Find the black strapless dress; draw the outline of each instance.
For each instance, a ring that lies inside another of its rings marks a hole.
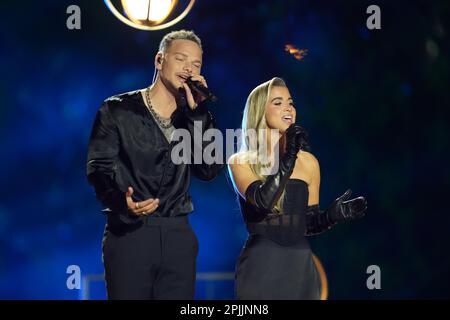
[[[312,258],[312,253],[307,239],[304,235],[305,231],[305,214],[308,204],[308,186],[305,181],[298,179],[290,179],[286,186],[282,215],[270,215],[262,221],[257,219],[258,215],[253,208],[240,197],[241,210],[249,232],[249,236],[240,254],[236,267],[236,276],[235,290],[236,298],[240,300],[290,300],[305,299],[309,300],[320,299],[321,290],[320,277]]]

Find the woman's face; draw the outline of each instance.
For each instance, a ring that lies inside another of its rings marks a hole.
[[[295,123],[296,117],[296,112],[294,104],[287,87],[275,86],[270,90],[268,101],[266,105],[266,109],[265,114],[267,125],[269,129],[278,129],[280,133],[284,133],[289,126],[293,123]]]

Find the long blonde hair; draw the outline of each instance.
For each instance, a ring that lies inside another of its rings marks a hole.
[[[283,79],[275,77],[270,80],[259,85],[251,91],[247,99],[244,111],[241,128],[242,132],[242,137],[239,148],[239,160],[248,163],[253,173],[262,181],[266,181],[267,175],[263,174],[263,170],[266,166],[260,161],[246,161],[255,157],[255,150],[260,150],[261,144],[262,142],[264,144],[263,148],[267,147],[267,136],[264,134],[262,139],[252,139],[252,134],[248,131],[253,131],[258,133],[262,132],[266,132],[268,128],[265,115],[266,107],[271,89],[274,87],[287,87]],[[282,205],[285,193],[284,189],[272,212],[280,214],[282,213]]]

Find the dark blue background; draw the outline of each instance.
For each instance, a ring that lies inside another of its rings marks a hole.
[[[350,0],[251,1],[199,0],[186,18],[171,28],[153,32],[139,31],[122,24],[108,11],[102,1],[54,1],[1,1],[0,92],[1,185],[0,216],[0,299],[79,299],[87,292],[81,290],[67,290],[67,265],[79,265],[83,276],[102,274],[101,242],[105,219],[85,176],[86,148],[94,116],[103,99],[108,96],[148,86],[153,75],[153,58],[163,35],[171,30],[192,29],[202,38],[204,50],[204,73],[209,85],[220,98],[214,110],[220,129],[239,128],[246,97],[255,86],[276,76],[285,78],[297,103],[299,122],[309,131],[313,151],[321,165],[321,208],[325,207],[349,187],[358,195],[367,196],[369,207],[366,219],[342,225],[310,241],[327,272],[331,299],[449,298],[450,269],[447,197],[449,186],[449,153],[448,110],[450,97],[449,34],[449,1],[364,1]],[[191,191],[196,209],[191,220],[200,242],[198,272],[232,272],[246,233],[225,170],[213,183],[193,181]],[[233,281],[209,282],[198,281],[197,298],[233,298]],[[382,30],[369,31],[366,27],[366,7],[377,3],[382,9]],[[72,4],[80,5],[82,30],[69,31],[66,27],[66,8]],[[366,287],[366,268],[373,264],[380,266],[382,290],[369,291]],[[304,60],[297,61],[283,50],[287,42],[310,51]],[[90,297],[104,299],[104,282],[92,282]]]

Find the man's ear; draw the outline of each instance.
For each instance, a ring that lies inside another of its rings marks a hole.
[[[161,70],[163,61],[164,60],[163,55],[163,53],[162,52],[158,52],[156,56],[155,57],[155,67],[157,70]]]

